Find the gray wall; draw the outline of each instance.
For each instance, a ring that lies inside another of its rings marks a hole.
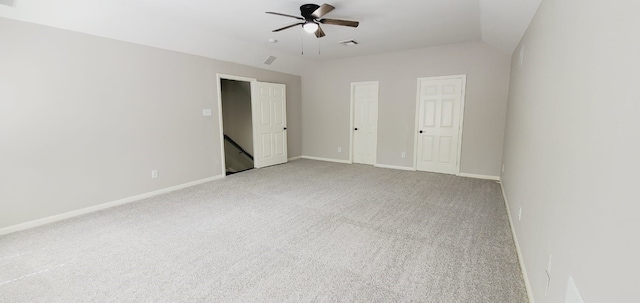
[[[301,154],[301,77],[190,55],[127,43],[59,29],[0,18],[0,228],[84,208],[221,174],[219,126],[217,107],[217,73],[257,78],[261,81],[283,83],[287,85],[288,154],[293,157]],[[202,117],[202,108],[211,108],[214,112],[212,117]],[[159,170],[160,179],[150,179],[151,169]]]
[[[251,86],[249,82],[221,79],[221,88],[223,115],[223,126],[224,134],[228,136],[250,154],[253,155],[253,137],[252,122],[251,99]]]
[[[517,236],[536,303],[563,302],[569,275],[573,277],[586,302],[638,302],[640,295],[640,219],[640,189],[637,172],[640,168],[640,73],[639,4],[635,1],[566,0],[562,1],[543,1],[521,44],[525,46],[524,66],[519,68],[519,49],[514,53],[504,150],[505,171],[502,178]],[[545,269],[548,262],[548,251],[553,255],[549,293],[545,296],[546,278]],[[517,219],[520,206],[522,210],[522,220]]]
[[[500,169],[508,88],[510,60],[508,56],[482,43],[467,43],[418,50],[344,59],[322,62],[303,74],[303,155],[344,160],[349,160],[350,104],[350,82],[379,81],[379,111],[377,164],[407,167],[413,167],[415,115],[417,87],[417,78],[422,77],[467,74],[467,85],[465,107],[461,167],[461,172],[499,177]],[[402,151],[407,153],[406,159],[401,158]],[[338,147],[342,147],[342,153],[338,153]]]

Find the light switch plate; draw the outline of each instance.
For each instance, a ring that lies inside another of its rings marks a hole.
[[[212,110],[210,109],[203,109],[203,116],[212,116]]]

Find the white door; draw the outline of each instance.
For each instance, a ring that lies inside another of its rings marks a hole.
[[[254,166],[257,168],[279,164],[287,162],[287,146],[286,123],[286,88],[284,84],[267,83],[255,81],[252,84],[252,107],[254,138]]]
[[[417,147],[416,154],[416,170],[452,174],[459,174],[461,136],[464,102],[464,93],[466,82],[466,75],[459,76],[423,78],[418,79],[417,129],[416,134]]]
[[[373,165],[376,161],[377,137],[378,107],[378,82],[359,82],[357,83],[352,83],[351,90],[352,96],[353,146],[353,162]]]

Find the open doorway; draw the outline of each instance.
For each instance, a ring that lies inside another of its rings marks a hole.
[[[229,175],[254,168],[254,155],[252,118],[251,97],[251,83],[247,81],[220,78],[221,105],[222,109],[222,124],[224,143],[225,174]]]
[[[254,168],[260,168],[280,164],[287,162],[286,92],[286,84],[260,82],[255,79],[229,75],[217,74],[218,86],[218,107],[220,136],[221,160],[223,164],[223,174],[228,175]]]

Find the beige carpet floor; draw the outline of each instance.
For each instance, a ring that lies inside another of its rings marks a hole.
[[[125,205],[0,237],[0,302],[460,302],[515,303],[528,301],[499,184],[491,181],[420,172],[403,171],[309,160],[297,160],[284,165],[247,171],[216,181]]]

